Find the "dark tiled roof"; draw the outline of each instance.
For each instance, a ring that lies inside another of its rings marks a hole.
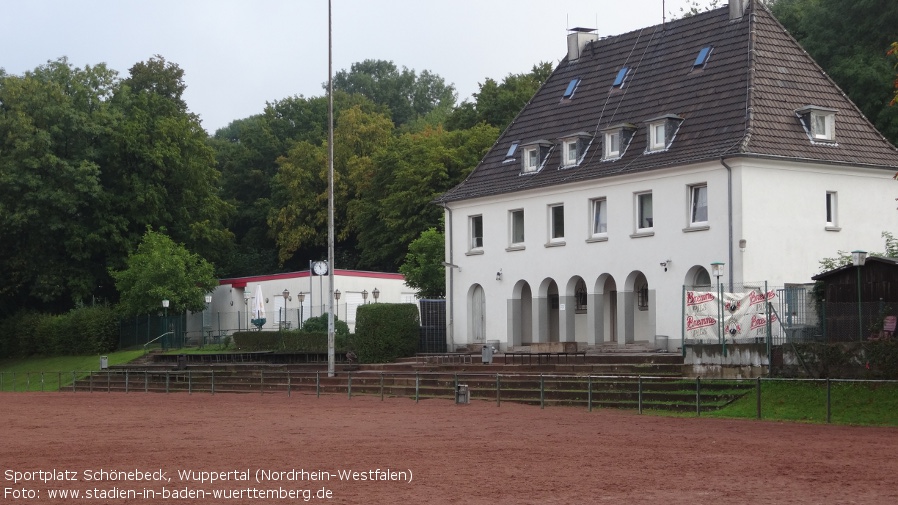
[[[593,42],[586,47],[578,61],[565,58],[465,181],[442,196],[444,202],[526,190],[731,156],[773,156],[898,169],[898,153],[764,7],[754,3],[740,20],[730,21],[728,7]],[[811,142],[794,111],[808,104],[836,109],[836,146]],[[503,162],[512,142],[525,144],[546,138],[556,144],[539,173],[521,174],[520,147],[513,162]],[[646,120],[669,114],[683,119],[669,150],[647,154]],[[623,157],[613,161],[602,161],[602,129],[628,122],[638,127]],[[585,131],[595,135],[583,161],[576,167],[563,169],[558,139]],[[692,69],[700,49],[713,46],[709,61],[703,69]],[[632,69],[622,89],[611,90],[616,75],[624,65]],[[561,98],[573,78],[582,78],[571,99]]]

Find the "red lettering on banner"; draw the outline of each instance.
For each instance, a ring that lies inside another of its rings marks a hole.
[[[712,301],[717,297],[712,293],[697,294],[694,292],[688,291],[686,295],[687,301],[687,305],[695,305]]]
[[[712,317],[708,317],[696,318],[691,316],[687,316],[686,321],[686,327],[687,331],[709,326],[713,326],[717,323],[716,319]]]
[[[753,305],[774,299],[776,296],[775,291],[772,290],[768,292],[767,291],[766,295],[752,291],[749,293],[750,305]]]

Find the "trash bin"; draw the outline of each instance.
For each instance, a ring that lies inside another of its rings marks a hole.
[[[108,357],[106,356],[101,356],[100,359],[100,369],[107,369],[108,367]]]
[[[187,365],[187,359],[185,354],[179,354],[177,357],[177,370],[185,370]]]
[[[456,404],[470,404],[470,397],[468,385],[464,384],[460,384],[456,386]]]
[[[482,364],[491,364],[493,360],[493,355],[494,349],[491,344],[487,344],[482,347]]]
[[[664,352],[668,351],[668,335],[655,335],[655,346],[659,351]]]

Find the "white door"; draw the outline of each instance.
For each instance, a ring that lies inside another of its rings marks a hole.
[[[472,341],[477,342],[483,342],[485,333],[485,298],[483,289],[479,284],[473,288],[471,303],[471,333]]]

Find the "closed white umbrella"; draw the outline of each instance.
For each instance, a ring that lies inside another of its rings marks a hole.
[[[256,287],[253,303],[252,313],[253,317],[251,323],[261,329],[266,321],[265,316],[264,299],[261,286],[259,283]]]

